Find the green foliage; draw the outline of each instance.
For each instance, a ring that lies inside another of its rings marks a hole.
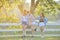
[[[16,8],[14,7],[20,4],[20,0],[0,0],[0,10],[3,6],[6,10],[7,11],[9,11],[13,9],[14,8]]]
[[[35,11],[35,15],[37,15],[42,11],[46,14],[52,15],[56,15],[58,12],[59,9],[60,11],[60,5],[58,4],[53,0],[40,0],[40,1]]]

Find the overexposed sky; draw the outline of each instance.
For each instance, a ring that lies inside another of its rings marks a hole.
[[[25,2],[27,3],[31,3],[31,0],[26,0]]]
[[[31,3],[31,0],[26,0],[27,3]],[[60,0],[53,0],[56,1],[60,1]],[[34,1],[36,2],[37,0]]]
[[[31,3],[31,0],[27,0],[24,2]],[[36,2],[37,0],[34,1]]]
[[[60,1],[60,0],[53,0],[56,1]]]

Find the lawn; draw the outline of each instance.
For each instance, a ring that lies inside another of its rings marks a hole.
[[[0,37],[0,40],[60,40],[60,37],[54,37],[50,36],[52,37],[47,37],[43,38],[39,37],[23,37],[25,38],[19,37]]]

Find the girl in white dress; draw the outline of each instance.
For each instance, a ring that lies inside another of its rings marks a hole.
[[[22,15],[21,19],[23,30],[23,36],[27,35],[26,34],[26,29],[28,25],[28,17],[26,12]]]
[[[26,13],[28,13],[29,25],[31,27],[32,31],[32,37],[35,31],[36,26],[35,17],[34,15],[28,12]]]

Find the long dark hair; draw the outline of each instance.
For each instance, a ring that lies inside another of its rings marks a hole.
[[[41,12],[40,17],[40,22],[44,22],[44,17],[45,17],[43,12],[42,14]]]

